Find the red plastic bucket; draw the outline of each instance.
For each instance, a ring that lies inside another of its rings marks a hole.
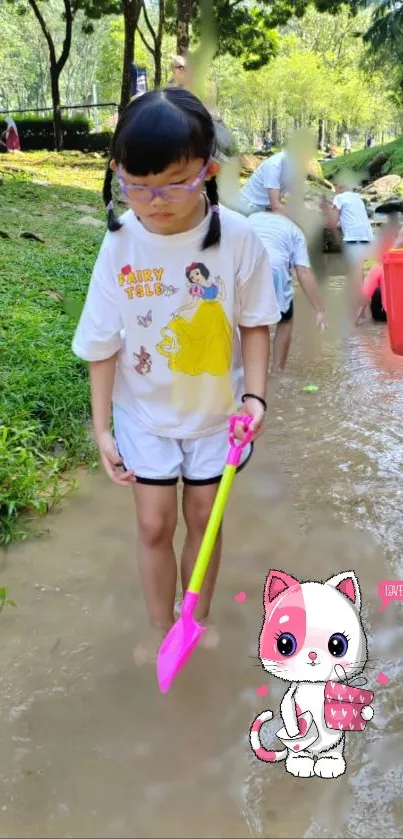
[[[383,262],[384,273],[385,291],[387,310],[387,322],[391,349],[395,354],[403,356],[403,248],[398,249],[393,249],[384,255]]]

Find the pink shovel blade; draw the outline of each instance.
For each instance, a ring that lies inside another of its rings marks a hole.
[[[167,693],[174,679],[190,657],[205,629],[194,619],[193,614],[198,598],[197,594],[187,592],[184,599],[180,616],[162,643],[158,653],[157,662],[157,677],[161,693]]]

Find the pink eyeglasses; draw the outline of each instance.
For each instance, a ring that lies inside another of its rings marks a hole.
[[[170,184],[164,187],[156,188],[134,184],[127,184],[124,180],[122,175],[118,170],[116,174],[122,194],[128,198],[144,204],[150,203],[156,196],[159,196],[168,202],[183,202],[187,197],[198,189],[202,183],[204,179],[208,169],[210,161],[208,161],[202,169],[194,181],[190,184]]]

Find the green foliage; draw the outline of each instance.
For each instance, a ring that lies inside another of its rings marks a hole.
[[[101,46],[97,74],[97,78],[99,85],[99,95],[100,101],[119,101],[121,81],[123,53],[124,45],[124,23],[122,18],[116,18],[105,23],[105,26],[108,30],[108,36]]]
[[[45,108],[51,104],[51,95],[49,65],[49,50],[42,32],[31,10],[22,16],[18,16],[16,7],[7,3],[0,4],[0,108]],[[91,36],[83,32],[84,14],[82,11],[76,14],[73,24],[72,44],[68,61],[60,77],[60,90],[62,103],[68,105],[81,103],[91,92],[103,42],[108,38],[107,28],[103,22],[95,22]],[[64,26],[61,14],[62,0],[48,0],[40,6],[49,25],[58,55],[62,47]]]
[[[104,102],[119,101],[120,94],[124,40],[124,22],[122,17],[114,17],[104,23],[104,32],[108,35],[103,39],[100,49],[97,73],[99,100]],[[171,77],[171,59],[176,51],[175,36],[166,34],[164,38],[164,47],[162,59],[162,80],[164,86]],[[154,73],[154,66],[152,58],[137,33],[135,41],[135,54],[136,62],[147,69],[148,78],[151,83]],[[150,10],[149,15],[153,23],[156,23]]]
[[[21,146],[23,150],[54,149],[54,124],[52,117],[41,117],[34,114],[21,118],[17,113],[14,117],[20,136]],[[89,134],[90,128],[89,121],[80,115],[72,118],[63,118],[62,125],[66,148],[75,148],[71,145],[76,139],[84,137]]]
[[[374,52],[386,46],[392,49],[395,54],[399,53],[402,58],[403,48],[403,4],[402,0],[378,0],[375,5],[372,15],[371,22],[364,36],[364,40],[370,45]]]
[[[267,64],[277,52],[277,34],[273,30],[282,16],[279,9],[279,15],[270,14],[270,8],[265,0],[258,0],[254,3],[225,0],[215,0],[213,9],[217,43],[217,54],[223,55],[227,54],[240,59],[244,69],[255,70]],[[193,36],[196,41],[200,36],[200,4],[196,2],[193,6]],[[167,18],[169,31],[173,31],[176,24],[176,3],[172,0],[167,5]],[[292,14],[290,4],[286,1],[281,4],[285,23]],[[283,12],[286,5],[287,13]]]
[[[214,0],[213,10],[217,36],[218,55],[227,55],[241,59],[243,68],[247,70],[255,70],[267,65],[277,53],[277,33],[273,31],[287,25],[291,19],[303,18],[307,10],[312,5],[318,12],[328,12],[334,15],[340,11],[340,0],[254,0],[250,2],[246,0]],[[166,11],[167,31],[174,33],[176,24],[176,0],[167,0]],[[192,11],[193,36],[197,39],[200,35],[200,10],[202,2],[193,2]],[[357,11],[358,3],[350,0],[349,6],[350,12]]]
[[[123,13],[124,0],[80,0],[80,6],[84,11],[88,20],[98,20],[106,15],[117,15]]]
[[[0,212],[0,229],[10,235],[9,239],[0,238],[0,309],[2,313],[0,328],[0,345],[4,348],[0,355],[0,543],[25,535],[20,516],[46,512],[72,484],[68,471],[80,464],[95,463],[95,450],[89,431],[90,404],[87,369],[71,352],[71,342],[80,306],[83,300],[104,231],[78,224],[83,215],[82,205],[92,205],[94,217],[104,218],[104,210],[98,192],[105,167],[99,161],[70,153],[63,155],[26,153],[23,158],[13,160],[14,173],[5,175]],[[44,239],[44,244],[19,238],[20,230],[32,232]],[[29,181],[32,169],[36,177],[48,181],[50,186],[39,186]],[[87,190],[77,185],[87,184]]]
[[[104,131],[102,132],[94,132],[87,135],[83,138],[78,140],[78,142],[69,146],[66,142],[65,149],[79,149],[86,152],[100,152],[106,155],[110,150],[113,133],[112,131]]]
[[[368,167],[377,155],[381,152],[387,155],[387,161],[384,165],[382,171],[382,175],[391,174],[396,174],[403,177],[403,137],[384,145],[356,152],[346,156],[341,156],[331,161],[323,163],[326,178],[333,179],[337,173],[347,168],[352,170],[358,173],[362,173],[363,177],[367,176]]]
[[[319,119],[326,120],[334,141],[345,125],[352,134],[361,134],[373,130],[380,136],[402,125],[401,113],[403,66],[389,47],[371,64],[363,40],[356,34],[367,32],[371,19],[371,8],[357,11],[356,5],[303,0],[261,0],[257,3],[213,0],[219,38],[219,51],[215,60],[206,62],[209,71],[201,71],[211,102],[218,105],[226,124],[236,130],[241,147],[253,146],[253,135],[261,133],[275,116],[280,128],[279,143],[284,141],[296,125],[307,124],[316,132]],[[121,6],[122,0],[84,3],[80,1],[80,9],[75,15],[72,46],[69,59],[60,77],[62,104],[76,104],[91,95],[93,80],[98,80],[98,101],[119,101],[124,43],[124,23],[122,14],[111,14]],[[5,106],[36,107],[48,104],[50,96],[47,46],[31,12],[16,21],[16,9],[8,5],[0,7],[0,101]],[[61,0],[40,0],[60,52],[64,26],[60,14]],[[162,84],[166,84],[170,76],[170,60],[175,51],[175,36],[166,32],[164,36]],[[135,60],[147,68],[150,83],[154,75],[153,59],[136,33]],[[109,145],[109,135],[96,137],[92,134],[85,146],[76,142],[67,146],[103,151]],[[194,2],[192,44],[197,44],[200,30],[200,2]],[[175,30],[175,0],[168,0],[168,29]],[[113,129],[112,115],[100,110],[99,117],[103,130]],[[158,14],[152,0],[147,0],[148,15],[155,25]],[[90,15],[93,34],[83,35],[83,25]]]
[[[59,499],[58,480],[54,481],[60,470],[58,458],[52,456],[41,450],[42,437],[38,424],[30,426],[27,422],[22,421],[11,426],[0,424],[0,481],[1,491],[0,514],[0,544],[8,544],[14,534],[24,535],[16,521],[19,515],[28,511],[44,514],[52,504]]]
[[[345,126],[353,133],[361,134],[360,143],[364,140],[363,134],[374,128],[379,133],[387,131],[399,123],[400,115],[389,95],[389,78],[381,73],[379,66],[367,73],[362,65],[364,48],[361,40],[356,37],[357,26],[366,27],[369,14],[361,13],[353,19],[346,8],[337,15],[319,14],[312,5],[301,20],[293,19],[284,34],[278,36],[277,54],[268,65],[255,72],[245,72],[239,65],[239,60],[228,55],[217,57],[210,70],[208,81],[208,93],[211,100],[216,101],[225,123],[238,135],[240,148],[253,147],[253,138],[263,132],[275,117],[281,130],[280,141],[284,142],[299,125],[307,125],[316,132],[319,119],[327,120],[335,135],[337,126]]]
[[[381,64],[389,80],[389,99],[401,108],[403,101],[403,0],[383,0],[383,2],[376,2],[370,24],[364,33],[363,40],[366,50],[365,57],[367,68],[370,71]]]
[[[322,13],[326,12],[330,14],[337,15],[340,11],[340,6],[345,6],[353,16],[359,9],[366,6],[368,4],[368,0],[315,0],[315,6],[318,12]]]
[[[13,600],[8,599],[8,595],[7,588],[1,585],[0,590],[0,614],[1,614],[3,610],[5,605],[8,605],[14,607],[17,605]]]

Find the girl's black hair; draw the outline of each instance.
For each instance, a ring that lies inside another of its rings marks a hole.
[[[200,100],[187,90],[178,88],[171,88],[161,91],[150,91],[132,100],[123,112],[118,122],[112,141],[108,164],[104,179],[103,196],[108,215],[108,230],[118,231],[122,227],[114,212],[112,197],[112,180],[113,174],[110,165],[112,158],[130,174],[140,176],[160,173],[170,165],[178,161],[200,158],[206,163],[216,154],[217,142],[213,119]],[[208,231],[202,244],[202,250],[219,244],[221,236],[221,228],[218,208],[219,198],[216,178],[212,177],[205,185],[207,196],[213,210]]]

